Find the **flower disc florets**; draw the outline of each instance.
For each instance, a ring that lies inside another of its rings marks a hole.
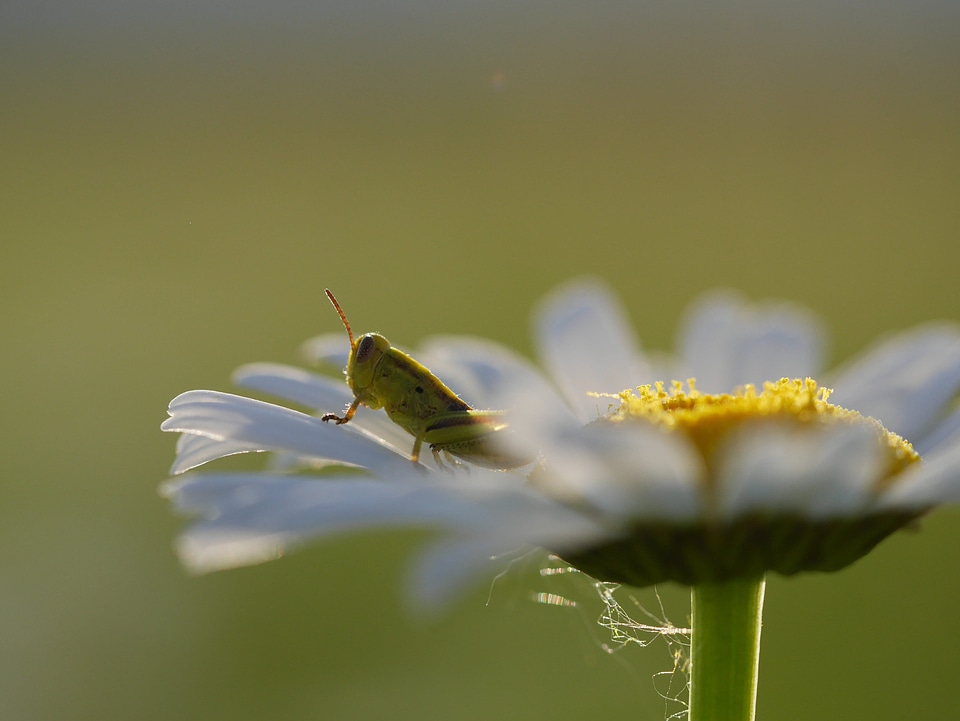
[[[730,394],[700,394],[692,378],[686,386],[676,381],[668,392],[662,383],[619,393],[620,405],[597,424],[652,424],[668,434],[681,434],[701,458],[704,471],[699,488],[701,513],[694,521],[658,521],[647,518],[628,525],[620,539],[564,556],[574,565],[599,579],[641,586],[667,581],[695,584],[759,575],[771,570],[787,575],[805,571],[834,571],[848,565],[872,549],[880,540],[921,514],[916,511],[870,510],[871,503],[903,470],[921,460],[910,444],[874,419],[829,403],[830,389],[820,388],[813,379],[786,379],[765,383],[761,393],[749,384]],[[769,466],[770,486],[783,488],[786,479],[809,492],[823,482],[809,476],[823,471],[831,456],[842,465],[845,444],[831,444],[831,435],[853,433],[871,452],[867,475],[845,490],[827,474],[830,487],[820,489],[820,496],[836,495],[845,501],[834,506],[806,495],[784,502],[782,492],[776,503],[764,505],[763,463]],[[737,464],[737,454],[752,456],[747,474],[752,480],[739,488],[740,502],[730,500],[736,484],[729,469]],[[764,455],[762,445],[771,429],[778,442],[790,437],[789,453]]]

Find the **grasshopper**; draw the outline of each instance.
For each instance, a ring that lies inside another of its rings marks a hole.
[[[324,291],[336,310],[347,332],[351,347],[345,375],[355,397],[342,416],[327,412],[321,417],[322,421],[335,421],[338,425],[350,422],[361,403],[373,409],[383,408],[389,418],[413,436],[414,442],[410,458],[414,464],[418,463],[422,444],[427,442],[439,467],[446,468],[440,457],[441,452],[486,468],[504,470],[525,465],[533,460],[515,456],[497,446],[495,436],[507,429],[506,412],[497,410],[476,410],[462,400],[427,368],[407,354],[393,347],[385,337],[377,333],[367,333],[355,339],[346,315],[330,290]]]

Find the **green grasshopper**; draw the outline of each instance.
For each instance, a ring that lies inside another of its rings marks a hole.
[[[421,447],[424,442],[428,444],[439,467],[446,468],[440,457],[441,452],[486,468],[504,470],[525,465],[533,460],[515,456],[497,446],[496,435],[507,430],[506,411],[476,410],[462,400],[427,368],[405,353],[393,347],[385,337],[377,333],[367,333],[355,339],[345,313],[330,290],[326,288],[325,293],[335,308],[347,332],[351,347],[345,375],[355,398],[341,417],[331,413],[324,414],[320,420],[344,424],[350,421],[361,403],[373,409],[383,408],[389,419],[415,437],[410,459],[416,464],[419,460]]]

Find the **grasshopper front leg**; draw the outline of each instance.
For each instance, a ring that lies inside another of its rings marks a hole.
[[[342,417],[332,413],[327,413],[320,417],[323,422],[334,420],[338,426],[350,422],[355,414],[357,409],[361,403],[360,399],[356,398],[347,409]],[[422,435],[415,437],[415,441],[411,454],[411,460],[414,466],[418,466],[420,451],[424,439]],[[433,455],[437,455],[436,450]],[[442,468],[444,464],[440,464]]]
[[[342,417],[338,416],[333,413],[326,413],[321,418],[322,421],[327,422],[331,420],[335,420],[337,425],[348,423],[353,417],[361,402],[359,398],[355,398]]]

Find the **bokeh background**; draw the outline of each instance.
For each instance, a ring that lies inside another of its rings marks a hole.
[[[582,584],[541,578],[530,563],[496,585],[482,584],[445,616],[419,621],[404,607],[402,587],[411,552],[425,535],[386,532],[326,542],[267,565],[195,578],[185,575],[170,550],[181,521],[155,492],[173,458],[174,438],[158,432],[168,399],[191,387],[229,390],[232,368],[256,360],[298,363],[301,340],[340,327],[321,290],[334,287],[356,327],[410,346],[436,331],[484,335],[531,354],[528,313],[541,294],[573,275],[599,274],[621,294],[647,348],[669,349],[685,306],[704,289],[730,284],[755,298],[788,297],[820,312],[832,337],[831,362],[847,358],[880,334],[934,318],[960,320],[960,5],[946,1],[788,2],[409,0],[196,2],[5,0],[0,6],[0,628],[0,719],[31,721],[54,719],[536,719],[665,717],[651,676],[672,666],[665,645],[604,652],[610,635],[593,622],[601,609]],[[768,582],[759,717],[782,720],[956,718],[960,638],[960,511],[945,508],[841,574]],[[685,623],[685,593],[662,588],[670,620]],[[549,607],[528,600],[542,590],[579,600],[578,608]]]

